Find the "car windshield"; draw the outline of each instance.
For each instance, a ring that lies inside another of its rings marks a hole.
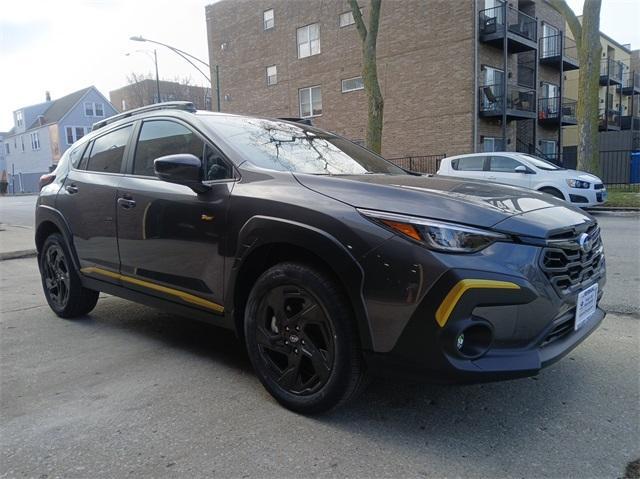
[[[243,117],[210,115],[201,117],[204,121],[213,127],[221,136],[241,153],[250,162],[258,167],[275,170],[324,175],[346,175],[383,174],[402,175],[408,173],[366,149],[338,136],[307,126],[280,121]]]
[[[541,158],[525,154],[516,155],[530,163],[534,166],[540,169],[549,171],[558,170],[565,170],[561,167]]]

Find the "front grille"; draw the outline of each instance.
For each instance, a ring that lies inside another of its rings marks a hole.
[[[568,294],[574,293],[582,289],[595,278],[599,277],[604,264],[604,254],[600,231],[597,225],[593,225],[586,232],[591,238],[591,248],[584,252],[580,245],[580,237],[584,232],[572,232],[571,238],[567,238],[567,234],[560,235],[559,239],[550,239],[541,256],[541,267],[558,293],[562,296]]]

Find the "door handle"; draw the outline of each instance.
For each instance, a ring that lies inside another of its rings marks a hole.
[[[68,193],[70,194],[74,194],[78,193],[78,189],[76,185],[74,184],[70,184],[72,185],[67,185],[65,188]]]
[[[137,203],[133,200],[125,198],[118,198],[117,202],[119,206],[125,209],[130,209],[135,207]]]

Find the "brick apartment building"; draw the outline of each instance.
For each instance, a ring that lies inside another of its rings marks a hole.
[[[575,103],[562,98],[564,71],[578,68],[575,45],[565,38],[563,18],[543,0],[512,0],[507,4],[497,0],[405,0],[383,2],[378,40],[378,69],[385,105],[383,153],[388,158],[435,154],[455,154],[473,151],[515,150],[543,153],[554,159],[561,143],[562,125],[575,124]],[[222,0],[206,8],[210,64],[219,66],[222,111],[277,117],[310,116],[314,124],[359,142],[365,138],[366,100],[361,77],[362,62],[361,45],[347,0],[302,1],[290,0]],[[368,19],[369,2],[362,0],[363,16]]]
[[[145,79],[109,92],[110,101],[120,112],[156,103],[158,102],[157,86],[155,79]],[[193,102],[198,109],[211,110],[211,92],[210,88],[184,84],[165,80],[160,80],[160,101],[176,101],[181,100]]]

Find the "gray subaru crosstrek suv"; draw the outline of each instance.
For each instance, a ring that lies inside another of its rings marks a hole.
[[[344,138],[296,122],[196,111],[190,103],[168,103],[131,111],[95,124],[92,132],[74,144],[64,155],[53,173],[43,176],[37,207],[36,245],[45,296],[54,313],[66,319],[86,315],[95,307],[100,291],[235,330],[244,343],[256,373],[268,391],[285,407],[308,414],[332,409],[355,395],[370,373],[409,373],[433,382],[472,382],[531,376],[565,355],[599,326],[605,314],[598,306],[605,280],[605,260],[598,224],[590,215],[546,194],[500,185],[441,177],[432,178],[405,171]]]

